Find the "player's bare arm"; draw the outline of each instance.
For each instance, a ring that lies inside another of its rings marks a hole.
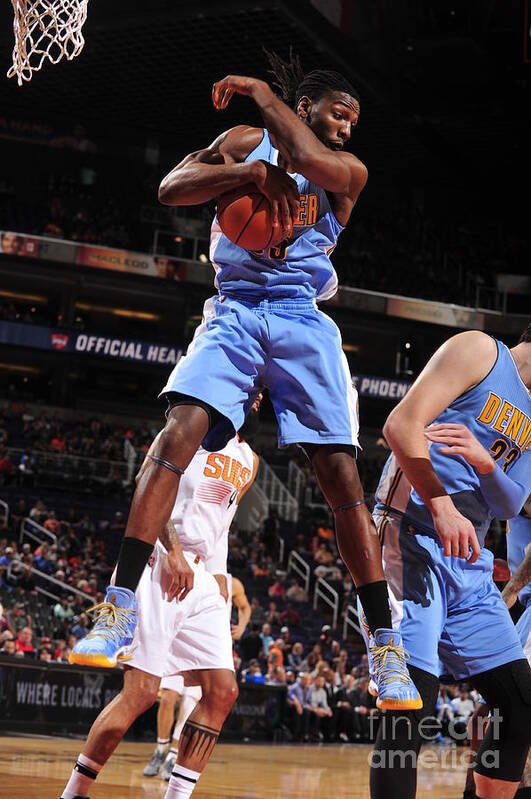
[[[502,591],[502,597],[508,608],[512,607],[516,601],[518,593],[531,581],[531,546],[527,548],[524,559],[514,573],[511,578]]]
[[[168,554],[168,563],[172,572],[172,583],[169,594],[169,599],[178,598],[181,602],[193,588],[194,580],[194,573],[184,557],[175,528],[170,519],[169,520],[160,539]],[[153,441],[135,478],[135,481],[137,485],[148,466],[152,455],[161,436],[162,432],[161,430]]]
[[[366,183],[368,174],[366,166],[353,154],[339,151],[343,144],[341,131],[346,127],[348,134],[343,134],[346,141],[350,136],[350,128],[356,125],[359,114],[359,104],[344,92],[335,92],[326,110],[332,119],[345,117],[346,126],[338,126],[339,135],[325,145],[304,121],[300,118],[275,94],[266,82],[248,77],[230,75],[213,85],[213,104],[219,110],[225,109],[234,93],[250,96],[257,104],[263,116],[265,125],[279,150],[290,171],[299,172],[329,192],[350,201],[347,217]],[[311,112],[311,101],[304,97],[299,104],[300,114],[308,116]]]
[[[444,554],[468,558],[470,545],[473,551],[471,562],[475,561],[480,553],[480,547],[472,524],[455,507],[436,474],[430,460],[425,429],[455,399],[481,381],[490,370],[496,359],[497,351],[495,340],[478,331],[471,331],[453,336],[434,354],[405,397],[391,413],[384,427],[384,434],[404,472],[432,514],[434,524],[443,544]]]
[[[162,181],[159,188],[159,202],[171,206],[200,204],[214,199],[228,191],[252,184],[267,197],[272,206],[274,223],[279,219],[281,209],[284,219],[297,211],[299,197],[296,183],[282,168],[257,160],[246,162],[245,158],[252,152],[259,143],[263,135],[263,129],[240,125],[223,133],[208,147],[187,155]]]
[[[160,537],[161,542],[167,551],[168,563],[171,571],[172,581],[168,594],[168,600],[178,599],[181,602],[193,588],[194,582],[194,573],[183,554],[182,548],[180,544],[178,534],[173,524],[170,519],[167,524],[163,533]]]
[[[442,423],[429,426],[425,431],[426,439],[446,446],[440,448],[440,453],[448,457],[458,455],[464,458],[476,471],[480,479],[480,484],[484,497],[492,512],[499,519],[511,518],[519,514],[527,496],[527,488],[517,481],[511,479],[496,463],[489,451],[483,446],[469,429],[464,424]],[[493,491],[494,486],[489,490],[489,484],[486,479],[487,475],[495,476],[497,490]]]
[[[239,640],[242,636],[249,622],[251,615],[251,608],[242,583],[238,578],[232,577],[232,599],[233,605],[237,608],[238,616],[238,621],[237,625],[231,625],[231,634],[233,640]]]

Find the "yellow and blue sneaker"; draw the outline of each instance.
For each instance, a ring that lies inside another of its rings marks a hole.
[[[132,655],[130,648],[133,640],[137,618],[137,604],[135,595],[130,589],[108,586],[104,601],[90,608],[87,612],[96,614],[94,627],[86,637],[77,642],[69,656],[69,660],[71,664],[112,668],[118,663],[129,659]]]
[[[404,647],[400,633],[391,629],[378,629],[374,633],[370,648],[370,654],[372,658],[373,676],[378,690],[377,707],[382,710],[414,710],[421,709],[423,705],[422,699],[409,674],[406,663],[409,657]]]
[[[368,625],[364,610],[358,599],[358,617],[359,619],[361,632],[365,642],[368,658],[369,680],[368,691],[370,695],[376,697],[378,694],[378,687],[375,679],[373,661],[371,649],[374,645],[374,638]]]

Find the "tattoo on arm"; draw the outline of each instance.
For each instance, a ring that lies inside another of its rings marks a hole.
[[[168,552],[173,551],[174,545],[179,543],[178,535],[173,523],[169,520],[163,532],[160,537],[160,541]]]
[[[527,550],[524,559],[512,576],[504,591],[509,588],[516,593],[520,592],[531,580],[531,546],[527,548]]]
[[[209,757],[217,741],[220,731],[192,721],[187,721],[182,730],[179,742],[179,755],[185,760],[189,757],[198,757],[201,761]]]

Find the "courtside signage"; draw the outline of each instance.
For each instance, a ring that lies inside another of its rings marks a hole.
[[[182,348],[160,344],[122,338],[61,330],[57,331],[45,327],[9,322],[0,322],[0,343],[73,353],[77,353],[154,365],[175,366],[183,353]]]

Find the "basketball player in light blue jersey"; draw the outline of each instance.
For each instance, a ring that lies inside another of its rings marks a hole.
[[[116,588],[110,591],[92,632],[74,648],[71,658],[75,663],[111,666],[127,653],[136,621],[135,590],[154,543],[166,526],[181,476],[201,443],[208,450],[221,448],[240,426],[260,389],[267,386],[278,421],[280,446],[300,443],[311,460],[321,488],[334,513],[338,546],[356,585],[379,650],[387,654],[376,675],[379,707],[419,708],[421,699],[409,676],[399,635],[393,632],[379,541],[364,499],[355,459],[358,436],[357,401],[336,323],[317,309],[317,301],[331,297],[337,289],[337,278],[329,257],[367,179],[366,166],[344,149],[359,118],[360,102],[349,82],[336,72],[319,70],[303,75],[297,58],[287,63],[272,55],[271,63],[285,102],[262,80],[232,75],[213,85],[214,107],[222,111],[236,92],[254,100],[264,119],[263,129],[240,125],[222,134],[208,147],[190,154],[162,180],[158,195],[162,203],[173,206],[201,204],[237,188],[252,184],[269,199],[279,234],[265,253],[247,252],[227,239],[213,220],[211,252],[219,294],[206,302],[203,322],[187,352],[169,378],[161,394],[168,399],[167,422],[134,496],[117,567]],[[171,556],[177,586],[189,592],[193,575],[185,559],[177,552]],[[211,729],[215,721],[205,717],[199,721]]]
[[[378,487],[374,517],[383,545],[384,570],[388,581],[394,625],[410,655],[409,669],[424,701],[422,713],[407,713],[399,720],[388,714],[378,733],[371,772],[371,796],[375,799],[391,796],[399,778],[401,799],[413,799],[416,791],[416,760],[423,738],[422,720],[433,716],[442,673],[470,682],[482,695],[495,717],[479,750],[475,768],[475,795],[484,799],[512,799],[519,784],[528,751],[531,726],[531,672],[509,612],[492,579],[493,557],[483,543],[492,518],[508,519],[518,514],[531,490],[531,324],[513,349],[477,330],[459,334],[447,341],[432,357],[404,399],[393,409],[383,429],[392,450]],[[397,751],[408,756],[394,761],[389,755]]]

